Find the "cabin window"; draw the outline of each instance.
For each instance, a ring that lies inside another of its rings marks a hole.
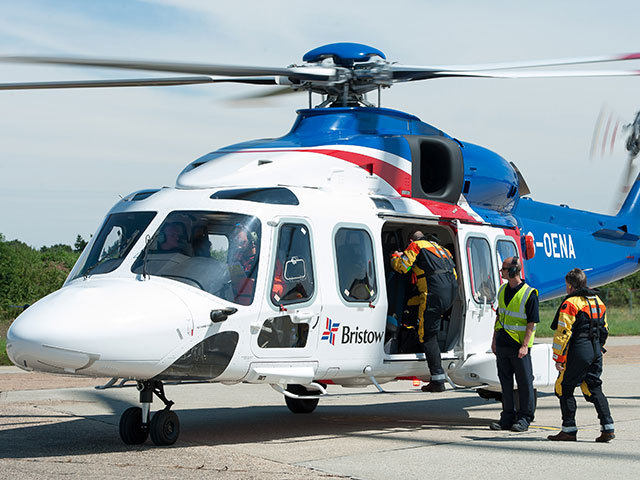
[[[498,268],[501,268],[504,261],[506,259],[517,255],[517,250],[515,245],[513,242],[506,240],[498,240],[496,246],[497,256]]]
[[[369,235],[365,230],[349,228],[340,228],[335,235],[335,245],[339,287],[342,297],[348,302],[369,302],[375,298],[377,289],[372,241]]]
[[[309,325],[304,323],[297,324],[292,322],[290,317],[287,315],[267,319],[263,324],[258,337],[258,346],[261,348],[305,348],[309,330]]]
[[[471,288],[472,295],[475,301],[480,304],[487,303],[493,303],[496,295],[496,289],[494,281],[494,277],[493,264],[491,256],[491,249],[489,243],[485,238],[477,237],[470,237],[467,241],[467,251],[468,265],[470,274]]]
[[[517,255],[517,251],[516,247],[514,243],[508,240],[498,240],[496,245],[497,261],[497,266],[498,270],[500,270],[505,259],[512,257]],[[505,280],[500,276],[500,283],[504,283]]]
[[[314,282],[312,258],[311,252],[310,231],[306,225],[289,223],[282,225],[279,232],[278,245],[276,254],[273,278],[271,289],[271,302],[276,305],[284,305],[305,302],[313,296],[315,287]]]

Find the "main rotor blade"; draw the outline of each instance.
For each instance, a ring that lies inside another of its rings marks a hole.
[[[233,97],[226,100],[226,104],[243,107],[258,108],[269,106],[270,102],[267,101],[270,99],[285,96],[285,95],[306,93],[308,93],[301,89],[295,90],[291,88],[282,86],[268,89],[260,89],[260,91],[254,94]]]
[[[278,88],[268,89],[270,90],[260,89],[261,91],[257,93],[246,95],[241,96],[230,99],[230,101],[245,101],[265,99],[275,97],[292,94],[299,93],[307,93],[302,90],[294,90],[288,87],[276,87]]]
[[[268,67],[238,66],[209,64],[169,62],[137,60],[98,59],[94,58],[66,57],[20,56],[0,56],[0,62],[35,64],[47,64],[71,66],[101,67],[105,68],[168,72],[233,77],[258,76],[258,77],[273,76],[291,77],[302,80],[332,80],[336,78],[339,69],[328,67],[294,67],[290,68]]]
[[[578,70],[570,71],[544,71],[538,72],[522,71],[497,71],[493,72],[475,71],[457,71],[435,70],[424,70],[422,71],[399,71],[393,73],[394,81],[399,82],[423,80],[438,78],[455,77],[498,78],[551,78],[574,77],[600,77],[623,76],[640,76],[640,70],[602,70],[582,71]]]
[[[559,66],[585,64],[591,64],[635,60],[640,60],[640,53],[631,53],[627,54],[622,54],[582,57],[578,57],[559,59],[548,59],[528,61],[521,61],[463,65],[454,65],[408,66],[395,65],[391,67],[401,69],[408,71],[432,71],[436,70],[459,71],[480,71],[503,70],[530,68],[535,68]]]
[[[216,83],[243,83],[261,85],[276,85],[275,79],[267,77],[243,78],[216,78],[205,76],[199,76],[197,77],[180,77],[158,78],[130,79],[96,80],[88,80],[44,82],[5,83],[0,85],[0,90],[54,89],[75,88],[127,87],[164,86],[171,86],[195,84]]]

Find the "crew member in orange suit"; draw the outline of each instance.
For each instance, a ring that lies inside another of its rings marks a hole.
[[[596,291],[587,287],[587,278],[582,270],[575,268],[565,276],[567,295],[558,310],[551,326],[555,333],[553,343],[553,356],[559,375],[555,385],[555,392],[560,401],[562,416],[562,429],[558,434],[547,436],[550,441],[576,441],[578,429],[575,422],[576,402],[573,391],[579,385],[586,400],[594,404],[601,426],[601,433],[595,442],[608,442],[615,438],[613,421],[608,402],[601,388],[602,358],[605,351],[603,347],[608,337],[608,327],[606,319],[606,308]]]
[[[408,300],[408,305],[418,305],[418,335],[419,341],[425,353],[430,373],[430,383],[421,389],[426,392],[443,392],[445,388],[445,373],[441,363],[440,349],[437,340],[442,315],[452,306],[457,294],[458,287],[454,261],[451,253],[439,244],[433,235],[428,241],[422,231],[416,231],[410,237],[410,243],[404,252],[397,251],[392,254],[391,265],[394,270],[403,274],[411,273],[419,293]]]

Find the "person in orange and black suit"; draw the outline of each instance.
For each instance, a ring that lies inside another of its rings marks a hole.
[[[559,398],[562,415],[562,429],[558,434],[547,436],[550,441],[576,441],[578,429],[576,425],[575,416],[577,407],[573,392],[579,384],[586,400],[594,404],[601,424],[601,433],[595,442],[608,442],[615,438],[613,421],[607,399],[602,391],[602,382],[600,377],[602,372],[603,347],[608,337],[608,327],[606,319],[606,308],[596,291],[587,287],[587,278],[583,271],[577,268],[570,271],[565,277],[567,294],[556,314],[551,326],[555,333],[553,343],[553,358],[556,363],[556,369],[560,372],[555,385],[555,394]]]
[[[404,252],[397,251],[392,254],[391,265],[394,270],[402,274],[411,273],[413,283],[417,286],[418,294],[408,300],[407,306],[418,306],[418,338],[426,357],[430,373],[430,382],[421,389],[425,392],[444,392],[446,376],[441,363],[441,356],[437,336],[440,327],[442,315],[452,306],[457,294],[458,287],[455,266],[451,253],[440,245],[434,235],[430,235],[428,239],[421,231],[416,231],[410,237],[410,243]]]

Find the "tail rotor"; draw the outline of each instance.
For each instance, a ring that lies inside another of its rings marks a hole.
[[[623,171],[612,209],[614,213],[618,213],[629,193],[638,173],[638,169],[635,161],[640,151],[640,111],[636,113],[634,122],[625,124],[622,117],[605,105],[600,112],[594,128],[589,156],[592,160],[596,157],[614,156],[615,146],[625,141],[625,147],[628,153]],[[630,132],[624,141],[626,132]]]

